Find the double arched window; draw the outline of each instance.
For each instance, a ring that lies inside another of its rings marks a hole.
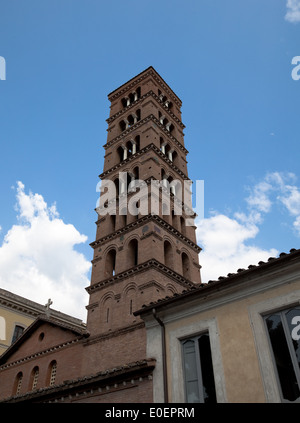
[[[131,113],[125,118],[121,120],[119,124],[121,131],[122,132],[137,123],[141,118],[141,113],[140,109],[135,110],[137,111]]]
[[[166,128],[168,132],[172,133],[175,127],[174,126],[172,122],[163,114],[159,111],[158,114],[160,123]]]
[[[127,159],[136,153],[140,148],[140,137],[139,135],[129,140],[124,144],[120,145],[117,149],[118,159],[119,157],[119,162],[123,162],[122,161]]]
[[[161,137],[160,138],[160,149],[163,154],[172,162],[176,165],[178,164],[178,155],[174,147],[171,147],[170,144]]]
[[[139,86],[137,89],[126,96],[122,98],[121,102],[123,107],[125,108],[126,107],[138,100],[141,96],[141,89]]]

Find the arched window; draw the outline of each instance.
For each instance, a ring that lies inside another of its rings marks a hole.
[[[139,167],[135,167],[132,172],[128,173],[127,185],[128,193],[131,192],[135,192],[136,190],[137,182],[135,182],[139,180]]]
[[[128,102],[127,98],[122,98],[121,102],[124,109],[128,104]]]
[[[123,119],[119,124],[121,131],[122,133],[127,127],[127,125],[125,121]]]
[[[126,226],[127,222],[127,208],[125,207],[126,208],[122,208],[120,213],[119,216],[119,227],[122,228]]]
[[[183,252],[182,255],[182,273],[183,275],[186,279],[190,279],[190,262],[189,258],[187,254]]]
[[[47,377],[47,385],[49,386],[53,386],[55,383],[56,374],[57,368],[57,364],[56,360],[52,360],[48,368]]]
[[[133,154],[133,150],[132,141],[130,140],[128,141],[127,142],[125,146],[127,150],[127,157],[129,157]]]
[[[116,215],[114,214],[110,214],[112,215],[108,215],[109,223],[109,230],[110,232],[114,232],[115,231],[116,223]]]
[[[23,377],[23,373],[21,372],[19,372],[16,377],[13,390],[13,395],[18,395],[20,393]]]
[[[106,257],[105,269],[105,273],[106,279],[115,275],[116,259],[116,251],[115,249],[111,249],[107,254]]]
[[[119,184],[120,186],[119,180],[117,177],[114,181],[115,186],[116,190],[116,196],[119,196]]]
[[[139,151],[140,147],[140,137],[141,136],[137,135],[134,140],[135,147],[133,147],[133,154],[135,154],[135,152]]]
[[[137,265],[138,263],[138,241],[135,239],[134,239],[130,241],[128,245],[128,268],[130,268]]]
[[[175,216],[175,212],[173,208],[172,211],[172,226],[176,229],[178,230],[178,217],[176,214]]]
[[[118,159],[119,157],[119,162],[122,162],[124,159],[124,148],[121,146],[120,145],[117,149]]]
[[[174,150],[172,154],[172,159],[173,163],[177,166],[179,165],[178,155],[176,151]]]
[[[39,367],[37,366],[35,366],[32,371],[31,373],[30,382],[30,390],[35,390],[37,387],[38,380],[39,374]]]
[[[173,263],[174,265],[173,258],[173,251],[172,246],[169,241],[165,241],[164,244],[164,263],[167,267],[172,268],[173,268]]]

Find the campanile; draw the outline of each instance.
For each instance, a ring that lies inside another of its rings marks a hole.
[[[101,204],[101,198],[108,190],[101,192],[96,225],[96,239],[91,245],[94,251],[92,266],[91,284],[87,289],[89,296],[87,326],[90,336],[86,344],[89,359],[85,363],[87,373],[146,358],[144,322],[132,314],[144,305],[189,289],[200,283],[200,268],[198,257],[200,250],[196,243],[195,228],[193,224],[193,213],[185,201],[190,196],[186,157],[188,153],[184,144],[184,126],[181,119],[181,101],[153,67],[149,67],[108,95],[110,106],[103,172],[99,175],[102,182],[111,181],[115,190],[115,197]]]

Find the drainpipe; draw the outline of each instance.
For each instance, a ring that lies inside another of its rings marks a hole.
[[[162,339],[162,350],[163,372],[164,392],[164,402],[166,403],[170,402],[168,400],[168,392],[167,375],[167,371],[166,352],[165,333],[165,326],[161,319],[157,316],[155,308],[153,308],[152,311],[153,316],[157,322],[158,322],[161,327]]]

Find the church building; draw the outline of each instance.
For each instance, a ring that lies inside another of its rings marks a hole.
[[[294,249],[268,260],[220,277],[215,281],[201,283],[199,256],[201,249],[196,242],[195,215],[191,206],[191,193],[187,167],[187,151],[184,141],[184,125],[181,119],[181,101],[153,67],[149,67],[108,95],[110,105],[103,171],[100,175],[100,197],[97,205],[96,238],[91,244],[93,252],[91,281],[88,287],[87,323],[54,312],[49,304],[7,349],[0,357],[0,402],[13,403],[180,403],[300,403],[300,250]]]
[[[94,252],[90,287],[86,287],[89,299],[86,327],[59,320],[52,313],[41,314],[5,352],[0,358],[0,399],[7,401],[56,402],[152,402],[152,374],[155,367],[155,359],[147,357],[145,322],[133,312],[150,302],[189,290],[200,283],[199,247],[196,242],[191,204],[186,157],[189,151],[185,148],[181,110],[182,102],[152,66],[107,95],[110,105],[105,153],[104,169],[100,176],[103,186],[114,187],[114,193],[105,202],[107,191],[103,188],[97,210],[96,239],[91,245]]]

